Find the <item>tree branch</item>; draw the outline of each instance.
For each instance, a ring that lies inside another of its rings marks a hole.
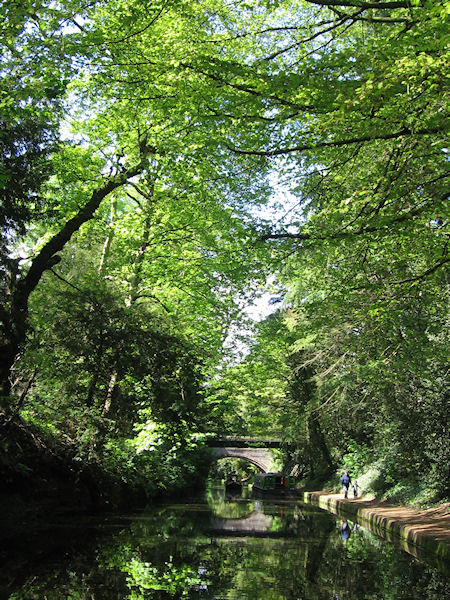
[[[409,0],[387,0],[383,1],[347,0],[305,0],[309,3],[325,7],[337,7],[341,6],[365,9],[386,9],[407,8],[411,8],[411,4]]]
[[[409,135],[429,135],[437,133],[443,130],[439,128],[420,129],[415,131],[404,127],[402,130],[395,132],[370,136],[370,135],[331,141],[325,141],[285,148],[270,150],[243,150],[227,145],[228,149],[238,154],[246,155],[267,156],[277,156],[290,153],[329,147],[340,147],[354,144],[379,140],[384,140],[395,139]]]
[[[432,267],[431,267],[419,275],[399,281],[394,282],[390,285],[401,285],[406,283],[410,283],[424,279],[433,273],[441,267],[450,261],[450,256],[446,255],[437,263]]]
[[[222,76],[218,74],[209,72],[202,69],[197,68],[193,65],[188,63],[182,63],[183,67],[194,71],[201,74],[215,82],[233,89],[235,89],[264,100],[271,100],[276,102],[283,106],[285,106],[299,110],[310,110],[314,107],[310,105],[299,106],[295,103],[278,96],[271,95],[267,95],[248,85],[232,83]]]
[[[90,199],[85,206],[80,209],[77,214],[66,223],[59,232],[54,235],[43,247],[33,260],[29,269],[25,277],[17,283],[16,291],[15,295],[18,302],[17,309],[26,311],[29,296],[38,284],[45,270],[49,269],[55,264],[53,260],[57,252],[61,251],[72,236],[84,223],[90,220],[104,198],[117,188],[121,186],[130,178],[142,172],[145,163],[142,160],[138,165],[118,174],[111,178],[102,186],[93,191]]]
[[[67,280],[57,273],[52,269],[48,269],[53,275],[67,285],[74,289],[78,292],[83,295],[86,293],[78,287]]]
[[[266,234],[258,238],[262,241],[266,241],[270,239],[289,239],[309,241],[319,241],[343,239],[355,236],[364,235],[370,233],[374,233],[387,230],[391,226],[404,221],[413,216],[417,215],[420,211],[420,207],[416,206],[415,210],[412,210],[404,213],[381,227],[371,226],[362,227],[355,231],[342,231],[332,234],[324,236],[317,236],[309,234],[293,233]]]

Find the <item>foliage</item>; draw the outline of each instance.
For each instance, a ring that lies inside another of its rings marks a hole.
[[[108,285],[92,289],[87,279],[69,287],[56,277],[47,281],[52,293],[43,286],[41,290],[47,300],[45,305],[38,294],[34,296],[32,306],[33,337],[28,344],[27,351],[16,367],[18,374],[37,369],[33,388],[24,401],[22,415],[39,427],[51,424],[53,435],[62,436],[72,447],[73,460],[79,464],[98,463],[116,482],[126,482],[132,487],[141,487],[151,495],[190,484],[199,467],[198,430],[202,423],[202,390],[201,359],[194,353],[187,340],[170,332],[166,323],[140,305],[124,306]]]
[[[343,465],[344,470],[351,472],[354,477],[358,476],[369,463],[372,462],[373,458],[371,449],[366,444],[359,444],[353,440],[349,440],[347,447],[347,451],[343,459]]]
[[[264,275],[262,253],[256,250],[253,265],[243,265],[247,248],[256,235],[250,207],[264,203],[269,193],[265,159],[239,159],[224,150],[225,128],[210,126],[218,120],[207,106],[220,103],[221,90],[202,74],[202,66],[212,62],[221,50],[205,44],[223,7],[208,3],[175,2],[165,7],[141,2],[100,2],[85,6],[70,1],[26,6],[15,14],[6,6],[3,30],[8,50],[2,63],[6,117],[13,126],[2,139],[5,216],[10,233],[2,242],[2,309],[0,393],[7,423],[20,411],[37,426],[48,427],[66,440],[74,460],[82,464],[97,461],[116,478],[131,478],[137,460],[149,476],[149,487],[178,487],[187,483],[199,460],[189,455],[190,440],[198,431],[209,410],[201,391],[205,365],[215,364],[228,328],[239,314],[238,296],[245,297]],[[142,427],[157,427],[161,448],[139,453],[143,432],[137,436],[137,447],[128,442],[146,409],[152,411]],[[55,146],[58,127],[65,142]],[[185,63],[186,51],[193,63]]]
[[[130,600],[138,600],[144,597],[148,597],[148,591],[164,591],[171,596],[175,596],[181,598],[188,597],[190,589],[203,583],[202,578],[192,569],[185,565],[181,567],[176,567],[170,562],[165,564],[164,572],[160,574],[157,568],[134,559],[127,565],[123,565],[124,571],[130,574],[127,579],[132,592],[129,596]]]
[[[250,351],[245,359],[236,364],[232,363],[216,373],[215,377],[210,382],[208,388],[208,401],[214,409],[213,417],[215,422],[220,424],[219,433],[239,433],[244,434],[249,432],[256,437],[261,436],[276,437],[280,434],[279,413],[284,402],[288,379],[288,368],[284,360],[288,345],[288,334],[279,316],[275,314],[255,326],[255,336]]]
[[[380,495],[400,481],[416,481],[416,487],[434,487],[437,498],[448,495],[448,479],[441,466],[447,463],[448,419],[443,407],[448,401],[447,359],[442,343],[448,330],[448,238],[446,210],[448,166],[446,140],[448,113],[444,93],[447,50],[444,30],[449,19],[443,2],[407,6],[401,2],[382,9],[358,3],[280,2],[285,12],[271,13],[271,25],[259,39],[260,56],[246,69],[246,78],[269,104],[271,121],[253,121],[248,138],[233,149],[244,156],[263,156],[271,160],[298,201],[284,218],[261,236],[281,263],[277,282],[284,287],[285,320],[290,332],[272,386],[281,390],[278,410],[273,404],[272,421],[296,447],[295,455],[303,473],[314,477],[340,463],[362,473],[375,455],[383,462],[382,475],[376,485]],[[237,414],[247,403],[238,386],[243,373],[250,373],[242,388],[252,390],[255,368],[250,355],[243,363],[228,371],[223,380],[232,379]],[[268,332],[255,342],[255,348],[269,346],[274,338]],[[261,370],[265,357],[256,360]],[[251,416],[246,422],[256,425]]]
[[[252,477],[254,474],[259,472],[259,469],[254,465],[242,459],[224,458],[214,463],[209,470],[208,479],[211,482],[224,481],[229,473],[238,472],[241,478]]]
[[[0,242],[1,299],[0,392],[4,422],[20,414],[67,437],[78,460],[99,460],[126,479],[121,463],[133,472],[136,447],[128,443],[137,428],[139,445],[167,438],[168,468],[180,475],[179,463],[186,458],[182,445],[204,430],[284,436],[286,461],[297,461],[300,476],[321,477],[341,463],[361,472],[374,455],[383,463],[384,485],[420,479],[440,499],[448,493],[448,332],[447,129],[448,9],[445,0],[383,3],[298,0],[231,2],[202,0],[163,3],[129,0],[81,3],[68,0],[2,6],[1,44],[0,195],[4,228]],[[232,326],[246,325],[241,309],[272,271],[285,307],[258,325],[247,357],[232,363],[223,345]],[[270,180],[278,179],[296,202],[272,218],[259,211],[271,196]],[[156,481],[166,481],[156,462],[148,458]]]
[[[45,2],[36,7],[29,3],[2,3],[0,14],[2,25],[0,33],[0,46],[2,50],[2,59],[0,67],[0,201],[1,213],[0,262],[2,279],[11,241],[17,241],[17,236],[22,236],[31,219],[40,220],[45,209],[45,201],[39,188],[51,173],[50,154],[57,150],[58,132],[58,118],[61,113],[61,105],[70,74],[73,70],[69,61],[55,59],[59,52],[59,41],[56,36],[52,41],[48,38],[51,12]],[[52,17],[57,21],[56,9]]]

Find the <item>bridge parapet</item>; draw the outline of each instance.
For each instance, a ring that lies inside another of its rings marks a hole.
[[[283,442],[279,439],[265,439],[252,437],[236,436],[221,436],[216,438],[211,438],[206,441],[206,445],[210,447],[224,447],[247,448],[280,448]]]

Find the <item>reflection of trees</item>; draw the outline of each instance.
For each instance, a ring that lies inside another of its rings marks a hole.
[[[335,532],[329,538],[316,574],[316,584],[322,591],[326,591],[326,597],[333,598],[335,594],[348,600],[357,600],[368,597],[399,600],[430,599],[436,600],[450,596],[450,582],[441,574],[422,563],[418,563],[391,545],[387,544],[369,532],[361,528],[352,532],[347,545],[343,544],[338,527]],[[349,523],[352,529],[353,524]]]
[[[299,504],[289,504],[278,506],[263,503],[259,508],[264,515],[272,519],[271,528],[266,537],[246,537],[233,543],[217,538],[215,547],[209,550],[208,562],[210,569],[210,578],[215,574],[219,575],[215,592],[232,599],[245,597],[250,600],[264,598],[268,600],[296,600],[300,597],[314,598],[317,591],[312,574],[321,562],[321,555],[334,528],[333,520],[328,514],[305,507],[299,508]],[[270,535],[276,531],[286,534],[275,538]]]
[[[12,583],[3,595],[12,600],[59,600],[69,597],[73,600],[124,598],[131,600],[174,600],[181,598],[210,600],[215,596],[232,599],[265,600],[331,599],[336,594],[349,600],[359,600],[366,597],[405,600],[421,599],[434,600],[450,597],[450,584],[445,576],[385,543],[362,529],[353,532],[347,545],[343,545],[337,525],[331,515],[310,506],[290,505],[277,506],[265,503],[260,507],[280,533],[279,537],[210,537],[211,512],[205,504],[156,508],[136,519],[111,521],[89,533],[85,528],[78,528],[84,533],[85,543],[74,546],[75,537],[64,532],[60,541],[37,568],[18,561],[7,565],[11,579],[22,582],[15,587]]]
[[[164,592],[170,597],[174,597],[178,598],[187,597],[190,589],[200,586],[204,584],[203,578],[199,576],[198,571],[185,564],[176,567],[171,561],[165,563],[162,568],[158,568],[140,560],[133,558],[130,562],[123,564],[121,570],[127,574],[127,582],[131,592],[128,598],[131,600],[144,600],[153,597],[154,593]]]
[[[221,517],[225,519],[234,519],[246,517],[253,512],[253,502],[249,501],[245,501],[242,497],[238,496],[230,499],[226,498],[223,487],[219,488],[208,488],[206,497],[210,508],[217,517]]]

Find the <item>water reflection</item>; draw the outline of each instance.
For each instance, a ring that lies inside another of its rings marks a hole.
[[[23,532],[21,538],[9,537],[0,580],[0,597],[11,600],[118,600],[175,600],[180,598],[207,600],[286,600],[433,599],[450,598],[450,582],[446,574],[416,560],[349,521],[341,520],[312,506],[286,501],[275,502],[255,501],[245,497],[226,498],[223,491],[210,490],[207,499],[152,508],[137,516],[110,518],[101,522],[84,521],[69,525],[65,523],[46,531]]]
[[[211,511],[215,515],[227,519],[235,519],[250,515],[254,509],[254,504],[249,495],[248,488],[244,487],[239,493],[231,493],[224,491],[222,487],[210,487],[206,493],[206,500]]]

